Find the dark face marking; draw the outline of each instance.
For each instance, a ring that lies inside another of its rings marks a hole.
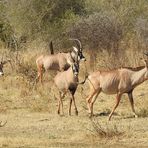
[[[79,51],[78,54],[78,58],[81,60],[86,61],[86,59],[83,54],[82,51]]]
[[[73,72],[75,76],[78,76],[79,70],[79,65],[76,63],[74,63],[72,67]]]

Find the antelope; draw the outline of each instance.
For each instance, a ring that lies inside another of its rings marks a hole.
[[[0,76],[3,76],[4,75],[3,68],[4,63],[0,62]]]
[[[94,72],[86,77],[85,76],[85,80],[80,84],[84,84],[87,79],[88,79],[90,90],[90,92],[87,98],[86,99],[87,104],[90,115],[91,116],[93,116],[93,106],[100,92],[102,92],[106,94],[117,94],[116,97],[116,103],[111,112],[109,115],[108,121],[109,120],[111,120],[111,118],[115,110],[118,106],[120,101],[123,94],[127,92],[128,96],[132,110],[133,113],[135,117],[138,117],[135,111],[134,105],[133,94],[132,94],[135,87],[136,87],[148,79],[148,62],[147,60],[143,60],[144,64],[145,65],[140,67],[134,68],[120,68],[115,70],[109,71],[100,71]]]
[[[77,59],[77,57],[79,61],[82,60],[86,60],[82,52],[82,46],[81,42],[77,39],[70,39],[76,41],[78,48],[75,47],[74,46],[72,51],[67,53],[60,53],[48,55],[41,55],[41,56],[37,58],[36,62],[37,66],[38,72],[37,80],[39,77],[40,82],[42,83],[43,72],[42,72],[44,67],[45,71],[50,70],[60,71],[64,71],[68,69],[72,63],[74,63]],[[50,47],[52,48],[52,54],[53,52],[53,47],[51,43]]]
[[[67,92],[69,92],[71,96],[69,107],[69,115],[71,115],[71,111],[72,101],[74,104],[75,110],[75,114],[78,115],[78,111],[76,106],[75,99],[74,95],[78,85],[78,80],[79,66],[79,62],[74,62],[76,63],[72,63],[68,70],[61,72],[60,72],[55,76],[54,81],[55,84],[59,92],[58,107],[58,114],[60,114],[60,106],[62,110],[62,114],[64,114],[63,109],[63,101],[62,101],[64,98]]]
[[[3,70],[3,66],[8,62],[10,62],[10,60],[7,60],[3,61],[3,56],[0,63],[0,76],[3,76],[4,74]]]

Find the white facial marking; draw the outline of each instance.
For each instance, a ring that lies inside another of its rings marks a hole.
[[[85,58],[80,59],[83,61],[85,61]]]
[[[78,72],[74,72],[74,75],[77,76],[78,74]]]
[[[3,72],[0,72],[0,76],[3,75]]]
[[[73,48],[77,53],[78,51],[78,49],[77,48],[73,46]]]
[[[78,55],[78,61],[80,61],[80,57]]]

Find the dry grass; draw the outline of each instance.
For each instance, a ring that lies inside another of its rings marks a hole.
[[[94,106],[94,111],[97,115],[92,122],[88,117],[85,99],[88,92],[88,88],[87,84],[78,87],[78,90],[75,95],[79,112],[79,116],[77,118],[73,112],[71,117],[68,116],[69,95],[67,95],[64,100],[64,111],[65,115],[62,117],[57,115],[56,111],[57,109],[57,101],[55,97],[56,93],[52,80],[51,81],[52,76],[47,73],[44,77],[44,85],[37,84],[36,87],[33,87],[33,82],[36,75],[36,70],[35,59],[42,51],[33,50],[35,52],[28,51],[20,53],[19,65],[15,64],[15,57],[12,64],[16,67],[12,69],[10,64],[4,67],[5,76],[0,78],[0,110],[1,116],[0,120],[5,121],[7,120],[5,127],[0,128],[0,146],[3,147],[64,147],[108,147],[109,145],[115,147],[121,147],[148,146],[147,140],[148,136],[147,121],[147,116],[148,112],[147,107],[148,103],[147,96],[147,92],[148,83],[146,82],[136,88],[134,92],[135,104],[135,108],[140,117],[136,119],[132,118],[132,114],[127,96],[124,95],[119,106],[114,115],[111,122],[106,122],[109,113],[115,102],[115,96],[109,96],[101,93],[98,97]],[[83,80],[85,69],[84,67],[80,73],[80,80]],[[96,64],[101,65],[101,61]],[[88,57],[87,53],[84,54]]]
[[[117,125],[115,124],[111,126],[110,123],[106,123],[102,125],[97,121],[93,120],[91,120],[92,125],[93,129],[94,130],[90,130],[92,133],[93,134],[100,138],[104,138],[102,139],[106,138],[108,139],[119,138],[125,134],[125,131],[121,131]]]
[[[141,117],[148,117],[148,109],[146,108],[141,108],[138,114],[140,118]]]

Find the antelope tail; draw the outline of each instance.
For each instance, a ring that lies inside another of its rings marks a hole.
[[[84,81],[83,81],[77,84],[83,84],[87,81],[85,80],[88,80],[92,86],[94,90],[96,90],[93,84],[89,78],[88,79],[89,74],[86,74],[85,77]]]
[[[89,75],[85,75],[85,79],[81,82],[78,84],[84,84],[88,78]]]
[[[50,53],[53,54],[54,54],[53,45],[52,40],[49,45],[50,49]]]

